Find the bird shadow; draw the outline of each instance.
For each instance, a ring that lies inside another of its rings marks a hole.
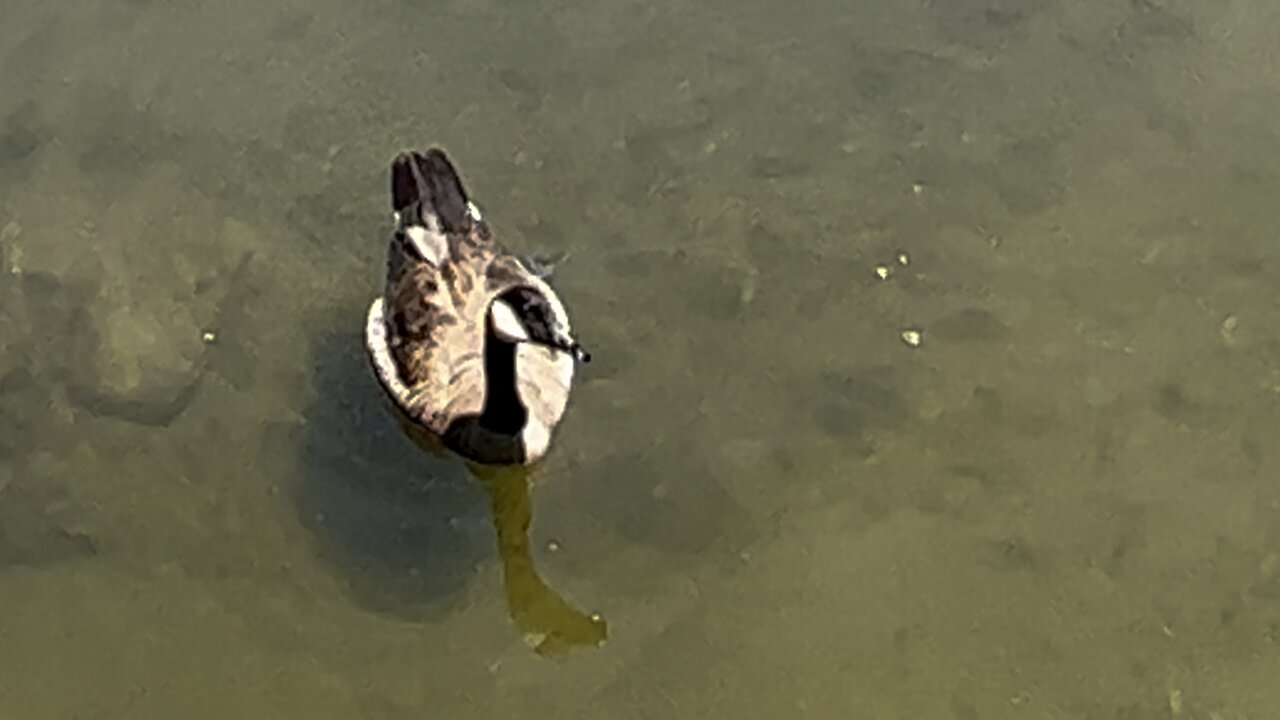
[[[540,578],[532,557],[528,533],[533,514],[530,488],[537,468],[472,466],[449,453],[433,436],[408,422],[386,398],[371,375],[360,335],[339,331],[320,338],[313,348],[315,400],[306,411],[305,469],[295,497],[298,515],[317,541],[322,559],[345,579],[352,600],[363,609],[412,621],[442,621],[464,597],[465,583],[491,555],[496,540],[510,618],[527,641],[540,655],[559,655],[575,647],[600,645],[608,634],[605,621],[574,608]]]

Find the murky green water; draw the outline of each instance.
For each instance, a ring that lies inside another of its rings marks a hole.
[[[190,2],[9,0],[0,18],[0,718],[551,718],[1254,719],[1280,716],[1280,250],[1279,7],[1264,0],[1006,0],[653,3]],[[456,460],[428,455],[402,433],[366,366],[359,340],[364,311],[382,279],[388,161],[397,150],[446,146],[499,234],[515,250],[569,254],[555,280],[593,354],[549,460],[532,474],[473,474]]]

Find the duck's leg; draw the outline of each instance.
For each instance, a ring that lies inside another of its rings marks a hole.
[[[482,482],[490,497],[493,523],[497,536],[510,617],[537,654],[549,656],[561,655],[577,647],[597,647],[607,639],[608,623],[599,615],[583,612],[569,603],[542,579],[534,563],[529,534],[533,511],[530,489],[533,470],[523,467],[472,466],[472,470]]]

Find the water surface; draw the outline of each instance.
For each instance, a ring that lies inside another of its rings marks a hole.
[[[1280,451],[1280,244],[1278,8],[1262,0],[1007,0],[653,3],[341,2],[10,2],[0,31],[0,716],[7,718],[955,718],[1260,718],[1280,716]],[[554,279],[596,361],[586,367],[552,455],[530,475],[476,472],[405,437],[367,369],[359,342],[365,307],[378,291],[388,222],[387,165],[398,150],[446,146],[500,237],[516,251],[567,254]]]

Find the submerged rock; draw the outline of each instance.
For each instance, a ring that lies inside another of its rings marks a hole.
[[[219,216],[212,203],[192,191],[177,168],[159,168],[104,205],[66,181],[65,170],[52,165],[41,169],[17,199],[21,236],[13,238],[10,256],[17,255],[22,263],[9,271],[21,278],[17,322],[25,332],[12,341],[32,358],[33,372],[65,386],[67,401],[94,414],[150,426],[168,425],[189,406],[199,389],[209,343],[204,339],[230,289],[232,275],[260,237]]]
[[[6,401],[5,418],[19,423],[35,406],[46,410],[55,397],[54,387],[66,387],[65,399],[97,415],[111,416],[146,425],[162,425],[171,421],[190,403],[199,382],[204,348],[197,323],[190,309],[179,303],[124,301],[93,294],[79,285],[65,283],[47,272],[25,272],[4,293],[6,313],[2,320],[4,360],[0,365],[1,389]],[[21,395],[39,394],[44,400],[36,402],[28,398],[19,403],[15,393],[28,387]]]
[[[87,314],[96,337],[86,342],[91,345],[90,362],[84,369],[68,369],[68,393],[73,402],[97,415],[112,416],[145,425],[166,425],[184,411],[194,396],[200,380],[205,346],[201,338],[202,331],[189,308],[177,303],[121,305],[104,303],[87,309]]]

